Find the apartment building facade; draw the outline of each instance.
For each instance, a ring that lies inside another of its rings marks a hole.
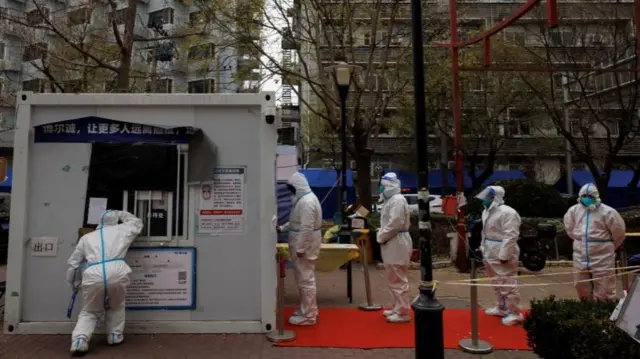
[[[68,36],[76,46],[84,44],[80,39],[86,36],[88,42],[96,42],[90,52],[109,65],[117,66],[119,56],[115,35],[110,26],[110,20],[115,19],[120,33],[124,33],[124,25],[127,9],[127,1],[118,0],[115,10],[106,2],[90,0],[0,0],[0,113],[2,117],[1,146],[12,147],[15,92],[22,90],[40,92],[115,92],[116,74],[112,71],[100,71],[93,73],[89,82],[83,75],[84,68],[75,67],[70,69],[63,64],[82,60],[82,54],[70,55],[73,47],[61,35]],[[139,0],[136,5],[133,57],[129,92],[181,93],[230,93],[259,91],[261,76],[258,62],[247,46],[243,48],[233,45],[237,42],[227,33],[234,25],[221,28],[215,25],[208,14],[209,9],[190,1]],[[57,68],[53,74],[43,71],[44,61],[56,62]],[[56,85],[51,84],[54,74]]]
[[[614,44],[614,34],[628,36],[633,32],[633,1],[597,2],[583,0],[559,1],[560,27],[547,31],[544,6],[536,9],[497,36],[496,40],[520,47],[525,51],[539,56],[538,66],[577,67],[601,66],[606,61],[617,63],[626,49]],[[564,171],[565,139],[558,132],[542,106],[534,111],[538,116],[535,125],[520,117],[523,110],[506,104],[502,124],[493,129],[502,136],[499,141],[491,145],[465,135],[466,148],[481,161],[499,144],[494,169],[532,169],[539,180],[554,184]],[[319,73],[323,66],[333,62],[340,46],[348,46],[350,50],[343,52],[349,62],[368,67],[370,58],[374,65],[383,61],[385,56],[406,52],[410,45],[410,1],[382,1],[363,1],[369,8],[352,19],[361,23],[372,22],[375,16],[382,25],[373,35],[370,26],[366,26],[343,39],[344,33],[337,34],[338,40],[317,41],[322,44],[318,59],[308,58],[307,62],[317,61]],[[458,5],[461,36],[471,35],[494,25],[510,15],[526,1],[520,0],[509,1],[485,0],[459,0]],[[378,168],[400,168],[413,166],[407,155],[415,152],[415,142],[410,134],[400,134],[384,128],[369,142],[374,151],[372,173],[376,176]],[[433,128],[429,144],[430,166],[435,169],[452,157],[452,141]],[[463,120],[478,110],[473,104],[475,98],[483,98],[490,89],[484,87],[481,81],[464,81],[462,85],[463,93]],[[448,26],[448,0],[426,0],[425,18],[430,17],[430,26]],[[390,101],[382,116],[393,121],[412,114],[407,104]],[[559,100],[555,105],[562,106],[563,73],[554,73],[549,83]],[[389,22],[393,23],[393,32],[399,33],[377,52],[371,50],[371,42],[389,37],[387,26]],[[330,38],[334,36],[329,29],[339,20],[324,17],[325,28],[320,24],[317,34]],[[307,97],[304,104],[319,105],[308,85],[302,82],[300,94]],[[377,74],[368,84],[373,83],[372,93],[385,91],[384,75]],[[304,21],[305,0],[299,0],[293,9],[298,12],[299,22]],[[639,156],[640,152],[635,150],[638,146],[630,145],[623,152],[630,156]],[[594,141],[602,141],[607,131],[596,129],[593,135]],[[345,7],[340,1],[327,0],[327,6]],[[312,165],[320,166],[331,161],[318,157]],[[582,163],[575,162],[575,169],[582,169]],[[435,25],[434,17],[441,19],[441,25]],[[446,123],[452,120],[444,110]],[[582,94],[574,93],[576,97],[587,95],[582,88]],[[393,63],[388,61],[384,66],[387,70]],[[424,29],[427,37],[434,30]],[[443,99],[442,106],[446,108],[448,99]],[[481,170],[485,164],[477,163],[476,167]],[[366,95],[360,99],[366,107]],[[425,39],[426,48],[432,39]],[[435,106],[429,98],[427,104]],[[302,105],[303,118],[306,110]],[[378,6],[378,12],[371,11]],[[292,32],[300,31],[294,27]],[[345,13],[335,10],[336,14]]]

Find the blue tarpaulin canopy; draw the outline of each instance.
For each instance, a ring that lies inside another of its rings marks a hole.
[[[0,192],[3,193],[9,193],[11,192],[12,182],[12,170],[7,168],[6,179],[0,183]]]
[[[337,181],[337,172],[332,169],[306,169],[298,171],[306,177],[312,190],[322,204],[323,218],[328,219],[332,218],[337,210],[339,187]],[[286,186],[286,182],[278,182],[278,221],[280,225],[287,222],[292,204],[291,201],[291,196]],[[356,201],[356,192],[354,187],[353,174],[351,170],[347,170],[347,202],[351,204]]]
[[[332,169],[321,169],[317,168],[315,169],[307,169],[299,170],[307,179],[309,183],[310,187],[314,188],[325,187],[332,187],[337,184],[337,171]],[[353,174],[351,170],[347,170],[347,187],[353,187]]]

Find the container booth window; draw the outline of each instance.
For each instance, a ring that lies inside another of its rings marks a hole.
[[[135,245],[153,245],[164,244],[179,245],[189,240],[188,224],[190,205],[195,200],[190,198],[191,188],[214,177],[216,147],[201,131],[190,127],[165,128],[122,122],[96,117],[87,117],[35,127],[34,142],[76,142],[91,143],[91,150],[83,225],[80,234],[93,230],[99,223],[99,216],[104,209],[127,210],[143,220],[144,228]]]
[[[161,242],[186,241],[187,215],[189,201],[187,185],[188,144],[127,144],[93,143],[89,171],[84,222],[84,228],[94,228],[97,224],[91,202],[101,198],[102,204],[106,198],[107,209],[121,209],[132,213],[143,220],[144,230],[136,241]]]

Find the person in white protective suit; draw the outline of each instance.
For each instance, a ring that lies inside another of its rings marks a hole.
[[[81,237],[74,251],[68,261],[67,281],[72,285],[75,290],[81,289],[84,300],[84,306],[79,314],[77,323],[72,334],[71,353],[80,354],[87,352],[90,340],[99,316],[104,312],[106,316],[107,341],[111,346],[123,342],[123,332],[125,324],[125,296],[131,270],[124,260],[129,247],[142,230],[143,226],[142,220],[127,212],[121,211],[107,210],[101,216],[100,223],[96,230]],[[79,271],[84,268],[83,273]]]
[[[296,310],[293,316],[289,317],[289,323],[295,325],[315,325],[318,315],[318,310],[316,294],[315,262],[319,255],[322,242],[322,209],[319,200],[311,190],[306,178],[303,174],[296,172],[289,178],[287,186],[294,196],[289,222],[279,228],[279,231],[289,231],[288,240],[291,258],[295,266],[294,274],[301,301],[300,309]]]
[[[592,184],[586,184],[580,189],[578,203],[570,208],[564,216],[564,224],[567,235],[573,239],[573,254],[575,287],[580,298],[606,300],[616,299],[615,257],[615,251],[623,242],[625,238],[625,222],[616,210],[602,203],[596,185]]]
[[[392,308],[383,312],[389,323],[402,323],[410,321],[410,309],[408,273],[412,249],[412,240],[409,233],[410,215],[408,204],[401,192],[401,184],[396,174],[390,172],[383,176],[379,190],[380,196],[383,200],[380,223],[380,228],[377,234],[377,241],[381,246],[381,254],[393,303]]]
[[[516,278],[519,261],[520,250],[517,243],[520,233],[521,219],[516,210],[504,204],[505,191],[503,187],[497,186],[488,186],[475,197],[482,201],[485,209],[482,214],[483,231],[480,249],[483,255],[484,268],[487,275],[492,278],[491,282],[494,286],[496,298],[496,306],[484,311],[489,315],[502,317],[502,324],[509,326],[515,325],[524,321],[519,309],[520,297]]]

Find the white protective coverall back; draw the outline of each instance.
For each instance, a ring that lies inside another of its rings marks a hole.
[[[383,201],[380,223],[380,228],[377,233],[377,241],[381,246],[381,254],[387,277],[389,289],[393,300],[393,308],[385,313],[389,320],[401,322],[407,320],[410,309],[408,273],[412,249],[412,240],[409,232],[410,222],[410,214],[408,204],[401,192],[401,184],[395,173],[386,173],[381,180],[381,185],[385,188],[381,194]]]
[[[81,278],[81,288],[84,301],[84,306],[79,314],[77,323],[72,334],[72,351],[86,351],[92,334],[95,328],[99,315],[106,311],[107,340],[109,344],[119,344],[123,339],[123,332],[125,324],[125,297],[131,271],[124,258],[131,244],[143,229],[143,222],[132,214],[125,211],[118,211],[108,210],[101,215],[101,223],[96,230],[81,237],[74,251],[68,261],[67,281],[77,287],[80,269],[85,268]]]
[[[578,199],[579,203],[571,207],[564,216],[564,224],[567,235],[573,239],[573,256],[575,285],[578,295],[582,298],[602,300],[612,300],[616,298],[615,258],[615,251],[623,242],[625,238],[625,225],[624,221],[617,211],[609,206],[601,203],[598,190],[595,184],[586,184],[580,190]],[[586,206],[580,202],[580,197],[587,195],[595,200],[593,204]],[[593,282],[588,281],[593,278]]]
[[[316,295],[315,262],[319,255],[322,242],[322,210],[320,202],[309,186],[307,179],[303,174],[296,171],[287,182],[295,188],[293,203],[289,222],[282,227],[289,232],[288,241],[291,257],[295,265],[294,274],[301,301],[300,309],[289,319],[290,323],[298,325],[305,325],[315,324],[318,314]]]
[[[487,314],[505,317],[504,324],[512,325],[522,319],[519,311],[520,295],[517,286],[516,274],[519,263],[520,250],[517,242],[519,238],[521,222],[521,218],[516,210],[504,204],[505,189],[500,186],[488,186],[475,197],[483,200],[493,194],[493,200],[489,206],[485,208],[482,214],[482,221],[483,225],[481,249],[483,256],[484,267],[487,275],[492,278],[491,283],[495,285],[496,307],[486,310]]]

